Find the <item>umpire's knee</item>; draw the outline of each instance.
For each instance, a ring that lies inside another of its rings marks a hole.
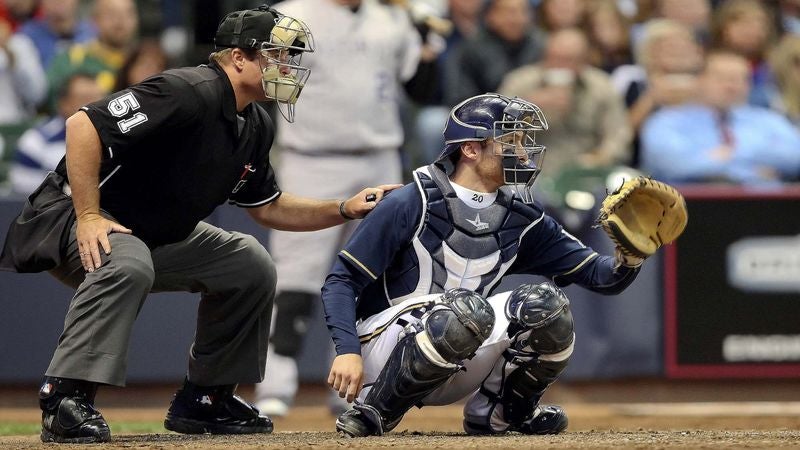
[[[154,269],[151,262],[141,260],[135,257],[114,257],[114,270],[115,276],[121,278],[130,288],[144,292],[149,292],[152,287],[155,277]]]
[[[241,256],[236,263],[240,266],[239,272],[242,278],[240,286],[244,289],[249,289],[262,290],[274,294],[276,286],[277,273],[275,265],[270,255],[264,247],[257,239],[252,236],[244,234],[239,234],[238,236],[241,242],[239,253]]]

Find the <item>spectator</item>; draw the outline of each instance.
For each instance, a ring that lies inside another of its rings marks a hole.
[[[800,0],[778,0],[779,16],[782,28],[785,32],[793,34],[800,34]]]
[[[625,96],[626,105],[633,109],[642,108],[642,119],[656,107],[662,104],[674,104],[682,102],[694,94],[693,84],[686,76],[693,76],[700,70],[702,63],[702,49],[689,29],[680,23],[667,19],[660,19],[649,22],[645,29],[642,41],[638,48],[635,65],[621,66],[612,73],[612,80],[616,89]],[[633,125],[637,128],[642,120],[635,120]],[[654,84],[654,90],[648,93],[649,84]],[[679,75],[671,77],[667,75]],[[641,101],[642,105],[637,105]]]
[[[709,40],[712,10],[712,0],[652,0],[650,5],[640,9],[636,22],[631,31],[632,42],[635,48],[641,43],[645,29],[651,21],[665,19],[673,21],[683,25],[693,33],[696,40],[705,46]]]
[[[537,12],[536,17],[539,27],[549,34],[556,31],[568,28],[578,28],[582,27],[585,19],[586,11],[586,0],[541,0]]]
[[[635,11],[632,15],[632,20],[634,24],[634,28],[656,17],[657,15],[657,9],[656,0],[629,0],[635,2]],[[624,2],[624,0],[620,0],[620,2]]]
[[[692,31],[696,39],[701,43],[707,42],[709,35],[709,30],[711,22],[712,8],[710,0],[657,0],[657,13],[660,18],[672,20],[684,25]]]
[[[421,107],[417,112],[414,123],[416,142],[419,147],[417,153],[422,161],[431,161],[438,155],[439,149],[444,146],[441,124],[446,122],[451,107],[445,103],[444,93],[447,80],[447,73],[458,73],[459,69],[455,66],[459,49],[462,44],[477,34],[480,28],[480,20],[482,5],[482,0],[449,0],[448,18],[453,24],[452,32],[446,37],[446,48],[439,54],[437,62],[438,78],[438,87],[435,98],[428,104]]]
[[[630,26],[627,19],[621,12],[615,0],[596,0],[590,4],[586,15],[585,28],[589,41],[593,43],[590,52],[590,64],[609,73],[619,66],[632,63],[630,39]]]
[[[138,16],[136,5],[133,0],[95,0],[92,16],[98,30],[96,39],[87,43],[74,45],[55,59],[48,70],[48,79],[51,90],[51,95],[56,92],[64,81],[72,72],[79,71],[94,74],[103,90],[108,93],[113,89],[116,75],[132,47],[137,34],[138,26]]]
[[[750,84],[749,62],[742,56],[729,52],[714,52],[708,56],[700,79],[699,102],[661,109],[644,123],[642,153],[643,169],[659,180],[675,183],[700,182],[724,182],[751,185],[766,185],[793,180],[800,171],[800,132],[785,118],[772,110],[746,104]]]
[[[37,60],[35,48],[27,38],[18,34],[13,34],[9,23],[0,20],[0,124],[12,124],[27,120],[33,117],[36,105],[44,99],[47,91],[47,80]]]
[[[523,65],[536,62],[540,59],[545,38],[533,25],[531,3],[527,0],[489,0],[486,9],[484,26],[474,38],[464,42],[454,57],[453,63],[447,72],[445,80],[445,104],[453,105],[466,98],[487,92],[496,91],[506,73]]]
[[[169,65],[167,55],[157,40],[147,39],[141,41],[137,47],[129,54],[119,71],[116,77],[116,83],[113,91],[118,91],[134,84],[138,83],[151,76],[161,72],[167,69]]]
[[[303,89],[304,104],[299,105],[294,123],[282,123],[278,130],[277,143],[282,151],[278,173],[281,186],[309,198],[322,199],[337,198],[340,192],[349,192],[357,186],[359,190],[375,181],[398,182],[402,180],[401,160],[398,150],[403,142],[403,130],[398,111],[398,99],[420,65],[422,49],[420,37],[403,9],[369,0],[290,0],[274,5],[278,11],[306,22],[320,46],[315,52],[304,55],[303,62],[313,73]],[[296,362],[314,305],[320,303],[320,290],[339,248],[355,227],[351,224],[303,234],[275,231],[270,234],[270,250],[276,265],[278,280],[274,314],[275,327],[270,346],[271,352],[264,381],[256,386],[256,405],[263,413],[280,416],[287,413],[298,387],[298,373]],[[335,413],[346,407],[333,393],[329,407]],[[308,182],[311,175],[316,181]]]
[[[604,72],[588,65],[588,43],[583,33],[574,28],[555,32],[548,41],[543,60],[538,64],[524,66],[508,74],[499,89],[500,93],[511,97],[518,96],[525,100],[532,101],[548,113],[549,130],[541,142],[549,149],[546,162],[550,178],[557,178],[562,170],[573,165],[589,168],[605,167],[628,160],[631,130],[628,124],[622,99],[614,90],[609,78]]]
[[[57,55],[67,50],[71,45],[84,43],[94,39],[97,33],[95,28],[89,21],[80,19],[78,15],[79,0],[41,0],[41,16],[26,23],[21,27],[20,32],[30,38],[38,50],[39,59],[43,68],[47,70]]]
[[[7,22],[14,33],[20,28],[19,27],[38,14],[38,0],[5,0],[0,3],[0,22]]]
[[[457,43],[476,34],[480,25],[480,16],[482,4],[482,0],[449,0],[448,16],[454,26],[453,31],[447,39],[447,43],[452,47],[453,42]]]
[[[775,83],[771,103],[772,109],[782,112],[795,126],[800,126],[800,36],[792,34],[786,34],[781,40],[776,48],[772,51],[769,60]]]
[[[58,114],[45,119],[37,125],[24,133],[19,140],[10,172],[11,189],[19,194],[28,195],[38,187],[49,171],[54,170],[65,153],[66,145],[66,118],[73,114],[82,106],[101,99],[103,95],[93,76],[77,73],[72,75],[62,87],[58,95]]]
[[[640,150],[639,133],[642,124],[646,118],[660,107],[684,103],[696,94],[696,74],[700,71],[702,64],[702,50],[692,32],[685,26],[670,19],[659,19],[648,22],[636,56],[637,64],[621,66],[612,73],[612,81],[617,89],[624,97],[628,112],[629,122],[635,134],[631,164],[638,167]]]
[[[749,61],[751,69],[751,87],[748,102],[754,105],[769,107],[769,98],[770,74],[766,59],[766,51],[777,41],[777,32],[772,20],[770,11],[758,0],[729,0],[722,4],[714,14],[711,38],[711,47],[715,49],[727,50],[740,54]]]

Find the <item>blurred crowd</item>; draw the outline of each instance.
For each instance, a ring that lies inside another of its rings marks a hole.
[[[550,128],[538,138],[548,149],[540,184],[544,199],[557,206],[564,205],[564,187],[589,174],[607,174],[620,167],[630,168],[671,183],[728,183],[763,187],[798,181],[800,171],[800,0],[386,0],[407,11],[423,43],[420,57],[427,72],[423,87],[415,76],[414,96],[398,91],[397,107],[402,113],[405,142],[402,149],[404,172],[431,161],[443,146],[441,131],[450,108],[464,98],[489,91],[525,98],[542,107]],[[30,193],[64,153],[64,120],[79,107],[172,66],[203,64],[212,48],[212,37],[220,16],[233,9],[258,6],[262,1],[102,0],[0,0],[0,181],[3,192]],[[298,102],[297,114],[303,114],[303,103],[311,98]]]

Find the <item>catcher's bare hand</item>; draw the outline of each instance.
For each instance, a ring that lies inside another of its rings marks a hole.
[[[86,271],[92,272],[101,266],[100,246],[106,254],[110,254],[112,249],[108,237],[109,234],[116,232],[131,234],[131,230],[113,221],[107,219],[98,214],[92,213],[77,217],[76,236],[78,243],[78,250],[82,265]]]
[[[343,211],[349,218],[357,219],[365,217],[381,201],[385,194],[402,186],[402,184],[386,184],[364,189],[354,196],[344,202]]]
[[[333,362],[328,379],[328,385],[338,392],[340,398],[346,398],[347,403],[352,403],[363,387],[363,361],[361,355],[357,354],[343,354],[336,357]]]

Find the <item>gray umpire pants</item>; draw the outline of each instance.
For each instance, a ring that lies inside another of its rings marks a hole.
[[[201,293],[194,341],[189,352],[188,378],[194,383],[205,386],[257,382],[263,380],[276,280],[276,272],[271,257],[262,245],[252,236],[223,230],[202,221],[185,241],[150,249],[139,239],[129,234],[113,233],[108,236],[113,250],[109,255],[103,254],[103,266],[91,273],[85,272],[81,264],[73,225],[64,264],[50,271],[58,279],[77,290],[70,304],[65,320],[65,326],[46,375],[124,386],[127,366],[127,354],[132,327],[149,292],[184,291]]]

